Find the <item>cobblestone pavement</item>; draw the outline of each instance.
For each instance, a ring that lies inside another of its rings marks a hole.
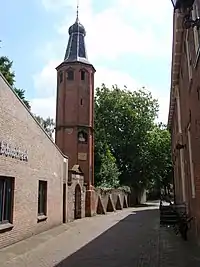
[[[0,251],[0,267],[7,267],[76,267],[80,266],[95,267],[172,267],[186,267],[190,265],[193,267],[200,266],[200,263],[195,265],[198,261],[191,248],[188,250],[193,252],[187,257],[185,252],[190,247],[188,242],[184,242],[171,231],[159,227],[159,215],[158,206],[149,206],[149,207],[126,209],[122,211],[105,215],[82,219],[66,225],[63,225],[1,250]]]
[[[193,243],[190,241],[185,241],[181,239],[181,237],[175,235],[174,231],[172,229],[164,227],[160,227],[159,241],[160,239],[159,246],[159,266],[164,267],[169,267],[167,266],[174,267],[200,267],[200,247],[198,247]]]

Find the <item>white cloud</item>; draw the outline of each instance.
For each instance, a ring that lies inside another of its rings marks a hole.
[[[55,118],[56,106],[56,96],[51,96],[53,97],[41,98],[35,98],[30,101],[31,109],[31,110],[33,113],[34,114],[42,116],[44,118],[46,118],[50,116],[51,118]]]
[[[113,5],[99,13],[92,12],[91,5],[91,1],[84,2],[83,6],[80,11],[80,19],[83,23],[87,31],[87,37],[86,37],[89,54],[92,61],[99,59],[112,60],[117,58],[122,55],[135,53],[147,57],[166,57],[169,53],[169,46],[171,46],[171,37],[172,15],[170,1],[165,0],[161,7],[157,4],[161,1],[157,0],[148,1],[144,8],[144,3],[140,0],[131,1],[129,0],[117,0]],[[66,16],[58,29],[59,33],[66,37],[68,33],[69,24],[73,23],[74,18]],[[156,11],[159,6],[159,12]]]
[[[125,83],[129,89],[146,85],[148,81],[136,81],[131,75],[120,69],[120,57],[127,55],[134,57],[134,55],[139,55],[146,58],[146,64],[150,64],[149,68],[153,67],[153,59],[158,57],[164,60],[171,57],[172,8],[169,0],[162,1],[162,5],[159,0],[146,1],[136,0],[113,0],[106,10],[95,12],[92,0],[82,0],[80,3],[80,19],[87,31],[86,42],[90,61],[93,63],[97,71],[95,75],[95,85],[98,86],[103,82],[109,86],[113,84],[118,84],[121,88]],[[68,28],[74,22],[76,1],[70,0],[42,0],[45,9],[51,12],[56,12],[70,9],[70,12],[66,12],[66,16],[61,18],[57,27],[58,38],[52,42],[48,42],[45,48],[39,51],[45,59],[49,59],[46,65],[42,68],[41,72],[34,75],[34,84],[39,98],[32,100],[32,110],[36,113],[40,114],[45,117],[49,115],[55,116],[56,73],[55,67],[61,62],[68,37]],[[151,84],[151,90],[154,97],[158,97],[161,107],[159,119],[166,121],[168,112],[168,94],[158,90]],[[119,62],[118,69],[111,69],[107,67],[107,61]],[[99,64],[100,61],[105,63],[105,65]]]
[[[128,74],[118,70],[111,69],[104,67],[97,67],[95,75],[95,87],[101,86],[102,83],[106,84],[109,88],[110,87],[115,84],[122,88],[125,86],[129,87],[130,88],[134,88],[141,87],[141,84],[140,84],[132,78],[132,76]]]
[[[34,75],[33,78],[34,82],[34,86],[39,97],[49,97],[53,95],[55,95],[56,81],[57,83],[56,73],[57,73],[55,68],[59,65],[60,62],[57,60],[50,60],[47,65],[45,65],[41,72]]]

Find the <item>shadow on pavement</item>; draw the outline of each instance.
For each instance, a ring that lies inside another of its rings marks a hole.
[[[158,234],[159,222],[159,213],[158,209],[152,209],[150,210],[134,211],[135,213],[128,216],[83,247],[55,266],[58,267],[76,267],[80,266],[95,267],[133,267],[141,266],[152,267],[157,267],[156,261],[157,259]]]

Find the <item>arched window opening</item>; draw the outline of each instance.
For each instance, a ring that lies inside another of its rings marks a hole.
[[[63,74],[62,70],[59,74],[59,83],[62,83],[63,79]]]
[[[74,71],[73,70],[69,70],[68,72],[67,70],[67,80],[74,80]]]
[[[85,79],[85,73],[86,75],[85,71],[82,70],[81,73],[81,80],[84,81]]]
[[[82,130],[78,132],[78,142],[81,143],[87,143],[88,140],[88,136],[86,132]]]

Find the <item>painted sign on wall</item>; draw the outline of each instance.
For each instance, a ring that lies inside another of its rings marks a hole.
[[[0,141],[0,155],[13,158],[23,161],[28,161],[28,155],[27,151],[21,151],[19,148],[13,147],[11,145],[4,141]]]

